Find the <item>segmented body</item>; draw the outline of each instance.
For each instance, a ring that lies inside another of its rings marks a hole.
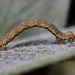
[[[51,23],[48,22],[48,21],[37,19],[30,19],[32,20],[25,21],[18,25],[9,32],[1,39],[0,40],[0,48],[3,48],[4,50],[8,49],[6,47],[6,45],[11,41],[17,36],[25,30],[26,30],[33,27],[37,27],[44,28],[51,32],[57,39],[57,40],[59,43],[63,42],[63,44],[65,40],[71,41],[69,40],[73,39],[72,40],[75,38],[74,34],[70,31],[65,33],[62,32],[56,27]]]

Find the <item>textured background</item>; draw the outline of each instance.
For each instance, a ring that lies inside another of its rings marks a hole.
[[[63,0],[0,0],[0,37],[4,36],[4,35],[14,27],[20,23],[26,20],[33,19],[43,19],[48,21],[52,23],[59,28],[64,26],[66,22],[67,14],[69,6],[69,0],[64,1],[66,0],[61,1]],[[24,35],[24,38],[30,36],[37,34],[39,34],[47,31],[43,30],[45,29],[32,28],[34,29],[30,29],[26,31],[23,33],[22,34],[20,37],[21,39]]]
[[[68,43],[66,40],[66,44],[58,44],[58,43],[54,36],[46,30],[42,28],[33,28],[25,31],[19,36],[14,40],[7,45],[8,51],[2,51],[4,50],[0,49],[0,75],[26,75],[24,74],[29,75],[74,75],[75,73],[75,66],[74,62],[75,52],[75,41],[72,42],[74,43]],[[75,27],[68,28],[64,28],[64,27],[66,23],[67,16],[69,5],[69,0],[0,0],[0,37],[4,36],[5,34],[18,24],[26,20],[33,19],[43,19],[48,21],[52,23],[60,29],[61,31],[65,32],[70,30],[74,32],[75,35]]]

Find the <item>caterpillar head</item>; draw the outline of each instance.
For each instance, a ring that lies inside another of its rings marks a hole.
[[[71,31],[69,31],[65,33],[65,34],[70,37],[68,38],[74,40],[75,38],[75,36],[73,32]]]

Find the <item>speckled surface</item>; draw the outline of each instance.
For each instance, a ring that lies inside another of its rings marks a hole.
[[[61,60],[63,60],[75,55],[75,40],[72,44],[68,43],[67,43],[63,45],[59,45],[57,42],[55,37],[47,31],[43,29],[37,28],[33,29],[33,28],[31,29],[26,31],[19,36],[18,37],[20,38],[17,38],[11,42],[7,45],[8,51],[4,51],[0,49],[0,75],[10,75],[24,72],[29,71],[34,68],[34,69],[40,67],[47,65],[49,65],[55,63],[56,61],[59,62]],[[36,0],[0,0],[0,38],[2,37],[13,28],[17,25],[24,21],[31,19],[43,19],[48,21],[52,23],[57,27],[60,28],[64,26],[66,21],[67,15],[67,14],[69,6],[69,0]],[[63,31],[73,30],[74,34],[75,32],[75,27],[67,29],[60,29]],[[24,38],[24,39],[21,38],[25,37]],[[35,35],[37,36],[32,36]],[[31,38],[28,38],[29,37]],[[28,39],[25,39],[26,38]]]
[[[74,39],[73,43],[70,43],[66,41],[66,43],[64,44],[58,44],[56,39],[53,35],[48,32],[45,33],[40,35],[34,36],[30,38],[18,40],[10,42],[7,46],[8,47],[8,51],[6,51],[0,50],[0,73],[4,72],[6,69],[6,72],[10,70],[8,69],[10,69],[16,66],[16,67],[23,63],[24,64],[26,65],[27,64],[30,62],[40,61],[45,60],[45,57],[47,57],[47,58],[51,56],[52,57],[54,57],[54,59],[57,59],[56,55],[62,55],[64,53],[72,50],[72,52],[75,48],[75,41]],[[72,30],[75,34],[74,26],[73,28],[65,29],[61,29],[61,31],[65,31],[63,32],[70,30]]]

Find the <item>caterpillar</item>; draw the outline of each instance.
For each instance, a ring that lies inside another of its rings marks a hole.
[[[7,49],[6,45],[11,41],[17,36],[25,30],[30,29],[28,28],[36,27],[45,28],[46,29],[54,35],[59,43],[63,43],[64,44],[66,39],[67,40],[70,42],[75,39],[74,33],[71,31],[69,31],[65,33],[61,32],[58,28],[51,23],[47,21],[39,19],[32,19],[30,20],[25,21],[18,25],[9,32],[2,38],[0,40],[0,48],[5,49],[3,50],[7,50]]]

